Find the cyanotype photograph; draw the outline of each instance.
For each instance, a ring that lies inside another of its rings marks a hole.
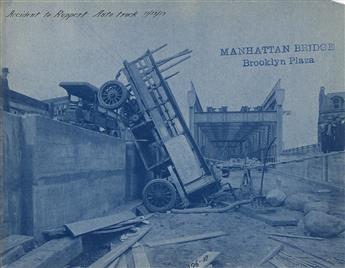
[[[0,2],[0,61],[1,73],[0,96],[0,267],[15,268],[262,268],[322,268],[345,267],[345,4],[329,0],[303,1],[254,0],[234,1],[114,1],[10,0]]]

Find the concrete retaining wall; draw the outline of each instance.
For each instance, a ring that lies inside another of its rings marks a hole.
[[[135,169],[141,166],[134,152],[126,156],[126,144],[124,139],[112,137],[36,115],[28,115],[21,117],[5,114],[5,164],[6,174],[5,178],[8,204],[5,213],[11,226],[10,233],[18,233],[32,235],[39,238],[42,230],[53,228],[67,223],[89,218],[105,215],[128,199],[137,198],[137,187],[138,171]],[[126,158],[131,160],[132,169],[126,169]],[[130,177],[130,183],[125,179]]]
[[[1,237],[15,233],[19,234],[21,229],[22,219],[22,212],[21,177],[21,167],[23,152],[23,139],[22,132],[21,117],[11,114],[3,113],[1,133],[2,134],[3,164],[3,170],[1,178],[1,216]]]

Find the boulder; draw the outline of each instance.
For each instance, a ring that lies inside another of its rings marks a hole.
[[[345,225],[344,221],[341,220],[336,217],[329,215],[323,212],[313,210],[313,211],[310,212],[305,216],[304,221],[305,228],[309,233],[310,235],[325,238],[332,237],[336,236],[345,230]]]
[[[329,206],[327,202],[307,202],[304,207],[304,213],[306,214],[310,212],[311,211],[318,211],[326,213],[330,212],[329,211]]]
[[[311,201],[311,197],[309,194],[303,193],[296,193],[298,194],[293,194],[287,197],[285,201],[285,204],[287,208],[294,210],[303,211],[304,209],[305,204]]]
[[[276,207],[281,206],[284,202],[286,198],[286,194],[282,191],[279,189],[274,189],[272,190],[271,190],[267,193],[266,198],[267,203],[274,207]]]

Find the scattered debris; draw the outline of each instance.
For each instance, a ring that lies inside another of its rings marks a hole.
[[[211,263],[218,257],[220,253],[218,252],[212,251],[208,251],[201,256],[199,257],[188,265],[187,264],[186,268],[197,268],[195,267],[202,268],[207,268],[211,266],[212,268],[212,264]]]
[[[151,228],[151,226],[147,226],[142,229],[135,237],[132,237],[125,241],[120,244],[102,257],[95,262],[88,267],[90,268],[104,268],[111,264],[113,262],[133,245],[149,232]]]
[[[303,236],[297,235],[288,234],[274,233],[264,233],[271,236],[276,236],[292,238],[304,239],[317,240],[324,240],[324,238],[316,237]]]
[[[90,219],[88,220],[80,221],[68,224],[65,225],[69,232],[71,232],[74,237],[88,233],[107,227],[135,218],[136,216],[133,212],[129,211],[124,211],[113,215],[102,217]]]
[[[135,237],[137,234],[138,231],[139,233],[140,228],[135,227],[133,228],[132,229],[134,233],[128,233],[121,235],[120,240],[120,241],[124,241],[131,237]]]
[[[334,216],[329,215],[323,212],[317,211],[311,211],[305,216],[304,221],[305,227],[306,229],[311,235],[316,236],[327,238],[336,236],[344,231],[345,231],[345,222],[340,219]]]
[[[267,262],[278,268],[292,267],[285,264],[287,263],[296,267],[304,267],[325,268],[329,268],[329,262],[325,261],[321,258],[315,255],[313,256],[301,249],[292,244],[281,241],[283,244],[281,244],[272,251],[260,262],[259,267]],[[293,248],[298,250],[307,255],[308,259],[303,258],[294,256],[290,253],[284,251],[284,244]]]
[[[279,246],[275,248],[266,256],[259,262],[259,266],[260,266],[267,262],[268,261],[280,252],[284,247],[283,243],[282,245],[281,243]]]
[[[282,213],[279,213],[279,215],[275,214],[263,214],[253,208],[245,206],[243,206],[238,210],[242,213],[247,216],[264,222],[272,226],[297,226],[298,224],[298,220],[294,218],[288,216]]]
[[[271,239],[288,246],[292,248],[296,249],[304,253],[305,254],[318,259],[324,262],[328,263],[328,265],[334,265],[334,263],[332,261],[328,260],[310,252],[309,252],[302,248],[296,245],[285,241],[274,237],[268,237]]]
[[[270,262],[274,267],[281,268],[288,268],[288,266],[287,266],[278,259],[279,258],[274,257],[273,258],[269,260],[269,264]]]
[[[272,206],[275,207],[281,206],[284,202],[287,196],[286,195],[282,190],[278,189],[274,189],[270,191],[269,191],[266,196],[266,202]]]
[[[247,200],[238,201],[221,208],[216,208],[204,207],[200,208],[180,209],[172,209],[172,212],[178,214],[183,214],[202,213],[220,213],[225,212],[232,209],[237,207],[241,205],[248,204],[252,202],[252,199],[245,199]]]
[[[174,244],[184,243],[199,240],[209,239],[212,238],[216,238],[216,237],[228,235],[227,233],[220,231],[217,232],[207,233],[189,236],[182,237],[162,240],[158,241],[151,242],[147,242],[146,245],[150,247],[165,246],[165,245]]]
[[[312,201],[310,195],[305,193],[296,193],[298,194],[293,194],[287,197],[285,201],[285,203],[286,207],[293,210],[302,211],[304,210],[304,207],[306,203]]]
[[[151,265],[145,252],[144,246],[140,244],[136,246],[135,245],[132,247],[132,251],[135,267],[136,268],[151,268]]]
[[[68,233],[65,227],[66,226],[63,226],[53,229],[46,230],[42,232],[43,236],[48,240],[59,238],[63,237],[68,235]]]
[[[279,253],[279,257],[283,259],[289,263],[293,264],[294,266],[301,267],[299,266],[306,267],[329,267],[312,260],[314,261],[305,260],[301,258],[293,256],[289,254],[284,251],[282,251]]]
[[[329,207],[328,203],[324,202],[309,202],[305,204],[304,209],[304,213],[306,214],[310,212],[311,211],[318,211],[326,213],[330,212],[329,211]]]

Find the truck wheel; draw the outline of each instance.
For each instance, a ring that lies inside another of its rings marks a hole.
[[[164,179],[154,179],[149,182],[143,189],[143,201],[146,208],[152,212],[164,212],[173,208],[176,202],[177,194],[174,186],[168,181]]]
[[[100,105],[104,108],[109,109],[114,109],[118,108],[124,104],[128,98],[129,96],[129,92],[121,82],[115,80],[111,80],[103,84],[98,92],[98,101]]]

